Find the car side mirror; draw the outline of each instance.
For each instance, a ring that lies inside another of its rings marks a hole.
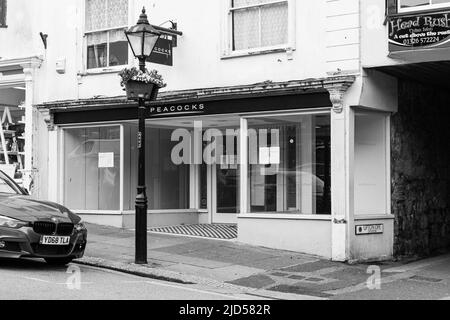
[[[21,187],[20,188],[24,195],[29,195],[29,193],[25,188]]]

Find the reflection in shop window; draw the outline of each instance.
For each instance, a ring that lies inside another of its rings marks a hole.
[[[120,127],[116,126],[114,127],[84,128],[68,129],[64,130],[64,179],[65,205],[71,209],[76,210],[120,210]]]
[[[330,115],[300,115],[298,116],[257,118],[249,120],[249,197],[250,213],[267,212],[313,214],[331,214],[331,173],[330,166],[331,162],[330,149]]]
[[[148,210],[174,210],[189,209],[190,205],[190,166],[185,164],[178,165],[173,163],[171,156],[173,148],[176,146],[177,142],[171,141],[171,136],[174,129],[152,128],[146,127],[146,180],[148,203]],[[133,125],[130,130],[131,144],[129,159],[125,164],[126,168],[126,172],[130,172],[129,181],[130,190],[126,197],[125,210],[133,210],[135,201],[138,172],[137,144],[137,127]]]

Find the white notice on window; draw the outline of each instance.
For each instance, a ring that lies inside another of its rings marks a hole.
[[[99,153],[98,156],[98,167],[101,168],[114,168],[114,153],[112,152],[110,153]]]
[[[259,164],[262,165],[266,165],[270,164],[270,148],[266,147],[261,147],[259,150]]]
[[[280,152],[280,147],[271,147],[270,150],[270,164],[274,165],[278,165],[281,163]]]

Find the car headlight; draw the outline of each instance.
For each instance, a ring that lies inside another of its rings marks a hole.
[[[81,221],[74,226],[74,227],[77,232],[79,232],[85,230],[86,230],[86,228],[83,222]]]
[[[3,216],[0,216],[0,227],[4,227],[9,228],[18,229],[29,225],[29,223],[21,221],[7,217]]]

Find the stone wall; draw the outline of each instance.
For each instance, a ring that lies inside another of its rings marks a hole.
[[[450,97],[449,90],[426,87],[420,84],[408,81],[399,81],[399,112],[392,117],[392,205],[395,218],[395,241],[394,250],[396,256],[429,255],[441,250],[450,248]]]

